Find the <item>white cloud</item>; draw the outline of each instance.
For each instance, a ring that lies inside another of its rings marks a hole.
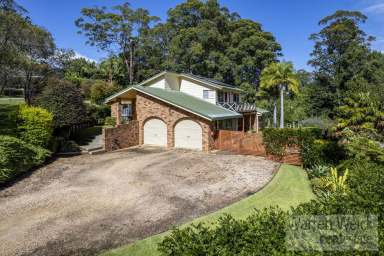
[[[87,60],[88,61],[97,63],[98,61],[94,59],[88,57],[75,51],[75,55],[74,58],[83,58]]]
[[[384,3],[379,3],[375,4],[365,8],[364,11],[368,13],[383,14],[384,14]]]

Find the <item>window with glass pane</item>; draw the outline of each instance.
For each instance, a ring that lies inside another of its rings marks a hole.
[[[132,118],[132,105],[130,104],[123,104],[122,106],[121,117],[122,115],[122,120],[127,121],[131,120]]]

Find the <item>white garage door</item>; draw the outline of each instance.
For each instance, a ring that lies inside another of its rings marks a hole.
[[[163,146],[167,146],[167,129],[166,125],[162,120],[158,119],[149,119],[144,125],[144,144],[151,145]]]
[[[190,120],[183,120],[178,123],[175,127],[175,147],[180,148],[185,148],[202,150],[202,129],[200,125],[194,121]]]

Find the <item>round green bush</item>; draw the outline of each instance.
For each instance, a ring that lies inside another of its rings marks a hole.
[[[0,183],[3,183],[11,179],[21,173],[26,172],[31,168],[38,165],[42,164],[45,160],[50,154],[48,150],[25,142],[17,138],[9,136],[0,136]]]
[[[45,109],[38,107],[34,107],[23,105],[19,108],[18,117],[18,123],[17,127],[19,138],[23,140],[28,143],[45,148],[47,147],[51,139],[52,134],[53,130],[53,115]]]

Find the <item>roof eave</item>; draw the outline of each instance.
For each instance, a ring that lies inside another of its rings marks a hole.
[[[226,86],[220,85],[215,84],[193,76],[187,75],[189,74],[182,73],[181,72],[180,77],[186,77],[192,80],[194,80],[209,86],[220,90],[228,90],[240,92],[244,92],[245,91],[239,88]]]

